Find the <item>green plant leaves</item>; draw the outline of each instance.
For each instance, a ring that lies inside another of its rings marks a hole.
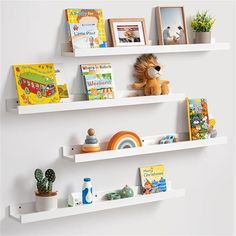
[[[212,27],[215,22],[215,18],[211,17],[208,13],[208,11],[207,11],[200,13],[199,11],[193,18],[192,16],[191,22],[191,26],[195,32],[210,32],[210,31]]]

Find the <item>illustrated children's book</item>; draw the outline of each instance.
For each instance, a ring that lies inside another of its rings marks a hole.
[[[59,103],[60,101],[56,80],[54,68],[54,64],[29,64],[27,65],[14,65],[13,67],[16,84],[18,95],[19,105],[23,105],[55,103]]]
[[[166,181],[164,173],[164,165],[154,165],[156,166],[142,167],[140,169],[140,174],[142,186],[143,194],[149,194],[161,192],[165,192],[167,188],[166,187]]]
[[[69,40],[72,44],[73,50],[83,48],[99,48],[106,47],[107,43],[106,42],[106,37],[104,21],[102,10],[98,9],[66,9],[65,12],[67,23],[67,29],[69,37]]]
[[[207,100],[203,98],[191,99],[186,98],[187,106],[188,117],[189,135],[189,139],[192,140],[207,139],[208,137],[209,122],[208,113],[208,109]]]
[[[69,96],[68,87],[67,89],[67,84],[65,82],[65,78],[63,64],[61,63],[55,63],[54,66],[56,77],[57,84],[59,95],[61,102],[63,102],[70,101]]]
[[[115,97],[114,85],[112,75],[112,68],[110,63],[104,63],[100,64],[87,64],[81,65],[82,76],[84,79],[85,86],[88,100],[90,100],[111,99]]]

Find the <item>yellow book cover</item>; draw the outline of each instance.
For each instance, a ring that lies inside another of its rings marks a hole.
[[[166,190],[166,181],[164,173],[164,165],[154,165],[156,166],[141,167],[140,170],[140,174],[142,186],[143,194],[149,194],[161,192],[165,192]]]
[[[72,43],[73,49],[86,48],[103,48],[107,46],[104,20],[102,10],[98,9],[66,9],[65,11],[66,19],[67,23],[69,39]]]
[[[27,64],[23,65],[13,65],[14,74],[15,78],[18,95],[19,105],[27,105],[42,104],[55,103],[59,103],[60,101],[56,80],[54,66],[53,64]]]

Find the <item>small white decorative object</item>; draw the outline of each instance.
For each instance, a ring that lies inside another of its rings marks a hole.
[[[81,204],[81,193],[80,193],[74,192],[76,193],[70,193],[68,197],[68,205],[69,207],[73,207],[77,206]]]

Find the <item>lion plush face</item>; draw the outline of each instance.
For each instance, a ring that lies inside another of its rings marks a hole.
[[[142,81],[146,79],[148,79],[159,78],[162,73],[162,68],[157,59],[153,54],[144,54],[138,58],[134,66],[135,70],[135,74],[138,79]]]
[[[152,67],[148,68],[147,73],[149,77],[154,78],[159,78],[161,75],[162,71],[160,66],[159,65],[155,67]]]

